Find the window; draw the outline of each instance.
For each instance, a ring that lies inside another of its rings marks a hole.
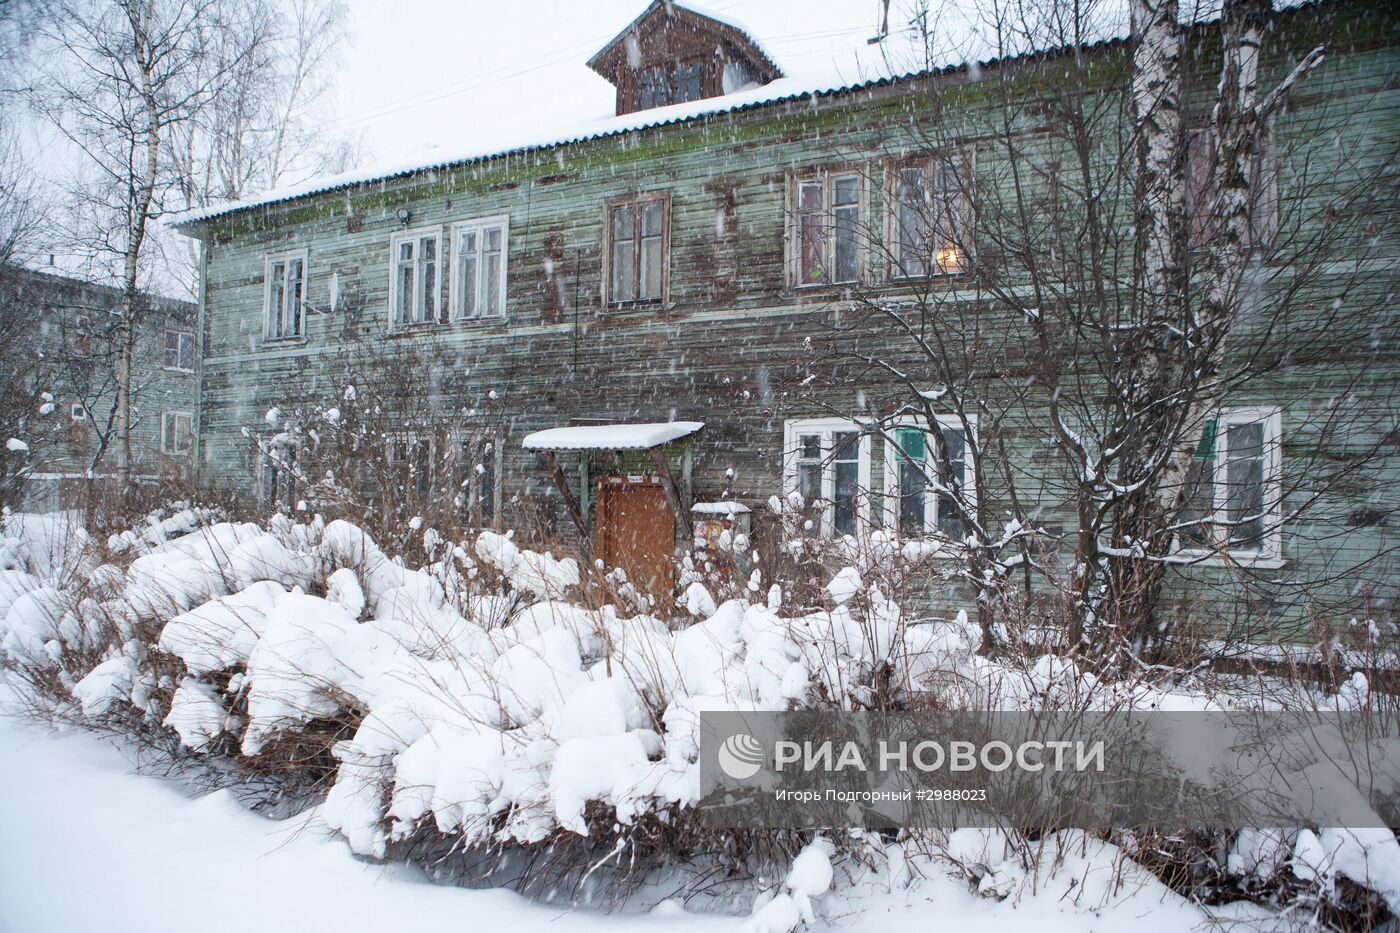
[[[638,301],[660,301],[665,299],[668,286],[669,216],[669,194],[641,196],[611,203],[607,209],[607,303],[613,305]]]
[[[164,368],[190,372],[194,370],[194,334],[191,332],[166,330],[165,335],[164,362]]]
[[[786,490],[799,492],[807,504],[816,503],[821,517],[821,534],[855,535],[868,513],[867,501],[870,473],[870,439],[855,422],[843,419],[807,419],[787,422],[785,426]]]
[[[1180,548],[1187,553],[1226,553],[1237,559],[1273,560],[1280,558],[1281,480],[1281,415],[1278,409],[1264,408],[1227,409],[1206,422],[1186,476],[1187,492],[1185,504],[1178,519]]]
[[[638,80],[638,109],[645,109],[698,100],[703,97],[703,64],[698,62],[665,65],[648,68],[640,72]]]
[[[433,488],[433,443],[430,437],[401,437],[390,441],[387,451],[389,461],[394,468],[393,472],[400,496],[414,495],[419,503],[427,500]]]
[[[189,412],[170,411],[162,413],[161,432],[161,451],[169,455],[181,455],[189,452],[192,446],[192,416]]]
[[[306,250],[270,255],[266,258],[265,279],[266,286],[264,322],[264,335],[268,339],[302,338],[304,318],[303,308],[306,268]]]
[[[451,315],[454,320],[481,318],[497,318],[505,316],[508,220],[505,216],[457,223],[452,229],[452,244]]]
[[[897,165],[892,171],[890,202],[892,206],[892,228],[889,232],[894,264],[892,274],[911,278],[964,271],[972,223],[971,201],[965,157],[945,155]]]
[[[458,468],[459,474],[460,504],[467,510],[470,520],[482,526],[494,525],[498,495],[497,486],[499,479],[497,461],[498,439],[493,435],[486,435],[460,441]]]
[[[1188,130],[1185,200],[1188,230],[1188,246],[1192,249],[1206,248],[1221,231],[1214,203],[1215,186],[1222,172],[1218,159],[1213,129],[1205,128]],[[1250,188],[1252,199],[1247,247],[1265,249],[1272,243],[1277,230],[1278,218],[1277,179],[1272,120],[1264,127],[1250,171]]]
[[[917,537],[934,534],[960,542],[966,534],[958,499],[966,506],[976,506],[976,491],[969,459],[969,443],[963,424],[954,416],[939,416],[937,423],[944,450],[939,451],[935,437],[923,423],[901,423],[889,432],[893,442],[886,444],[885,466],[886,488],[890,505],[890,523],[902,537]]]
[[[792,187],[793,210],[789,239],[791,246],[791,281],[798,286],[805,286],[854,282],[861,278],[863,266],[860,230],[863,212],[861,175],[854,173],[820,173],[797,179]]]
[[[91,355],[91,335],[88,318],[83,315],[73,317],[72,326],[72,343],[74,354],[80,357],[86,357]]]
[[[440,321],[438,265],[440,230],[427,228],[395,235],[390,242],[393,259],[391,286],[391,304],[392,326],[396,328],[407,325]]]
[[[294,496],[296,448],[292,443],[280,444],[273,443],[267,447],[266,454],[261,461],[263,492],[268,506],[275,507],[284,502],[290,507]]]
[[[84,405],[80,403],[72,403],[70,407],[70,418],[74,421],[84,421],[86,418],[86,409]]]

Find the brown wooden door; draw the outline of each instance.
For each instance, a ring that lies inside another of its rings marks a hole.
[[[599,557],[610,567],[621,567],[634,586],[656,599],[658,605],[668,604],[674,587],[675,521],[663,486],[656,477],[629,477],[607,476],[599,480],[596,510],[596,544]]]

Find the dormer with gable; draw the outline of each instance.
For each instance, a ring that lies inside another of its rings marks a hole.
[[[731,24],[667,0],[655,0],[640,15],[592,57],[587,65],[616,87],[616,113],[620,115],[663,106],[715,97],[768,83],[783,76],[779,68],[746,32]]]

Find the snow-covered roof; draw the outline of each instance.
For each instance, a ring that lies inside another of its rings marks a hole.
[[[227,215],[317,194],[534,151],[541,151],[727,113],[739,112],[809,98],[816,99],[898,84],[917,78],[980,71],[1020,61],[1048,60],[1066,54],[1081,54],[1124,44],[1124,35],[1110,34],[1078,46],[1065,46],[974,61],[959,62],[929,69],[895,72],[852,82],[837,70],[826,74],[783,77],[761,86],[715,97],[616,116],[593,118],[554,132],[502,137],[481,143],[451,155],[428,160],[420,158],[377,164],[269,191],[250,198],[183,212],[167,221],[177,228],[187,228]],[[725,14],[716,16],[694,3],[684,4],[694,12],[724,22],[753,37]],[[1296,12],[1316,5],[1317,0],[1303,0],[1282,6],[1281,12]],[[1218,10],[1193,21],[1192,26],[1205,25],[1218,19]]]
[[[674,15],[676,10],[694,14],[742,37],[758,55],[762,57],[775,73],[781,75],[782,71],[777,65],[776,60],[758,40],[754,31],[747,28],[727,13],[723,14],[688,0],[683,4],[665,0],[654,0],[645,9],[588,60],[588,66],[597,70],[598,64],[631,32],[659,9],[664,7],[669,15]]]
[[[707,116],[748,110],[806,98],[819,98],[883,86],[929,73],[909,72],[851,83],[835,73],[818,78],[786,77],[761,86],[726,95],[620,115],[588,119],[565,129],[522,136],[502,136],[450,155],[425,162],[421,159],[381,163],[272,190],[247,199],[185,211],[169,221],[175,228],[188,228],[219,217],[309,196],[502,157],[622,135],[646,129],[677,124]]]
[[[635,450],[648,449],[686,437],[703,429],[704,422],[682,421],[678,422],[572,426],[544,430],[527,435],[522,442],[523,448],[534,450]]]
[[[752,512],[749,507],[741,503],[731,500],[713,502],[697,502],[692,505],[691,512],[699,514],[722,515],[734,515]]]

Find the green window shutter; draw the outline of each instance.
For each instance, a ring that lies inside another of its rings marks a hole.
[[[1204,460],[1213,460],[1215,456],[1217,428],[1216,419],[1207,419],[1204,425],[1201,440],[1194,455],[1195,459]]]
[[[906,459],[906,455],[916,461],[923,461],[927,459],[926,438],[922,431],[915,429],[898,429],[896,433],[896,442],[898,446],[896,453],[897,459],[902,460]]]

